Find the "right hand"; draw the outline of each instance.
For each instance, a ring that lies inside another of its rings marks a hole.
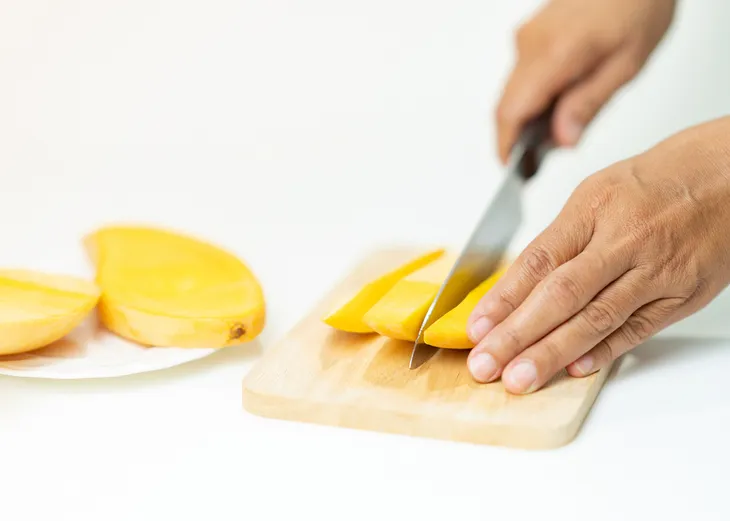
[[[637,75],[670,26],[674,16],[676,0],[551,0],[531,19],[519,28],[516,35],[517,63],[507,82],[497,109],[498,150],[501,160],[505,162],[524,124],[547,108],[552,101],[557,99],[552,122],[552,137],[557,146],[574,146],[579,140],[585,128],[617,90]]]

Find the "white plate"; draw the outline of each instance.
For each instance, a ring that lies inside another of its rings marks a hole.
[[[51,379],[81,379],[117,377],[164,369],[199,359],[214,353],[216,349],[164,347],[144,347],[121,338],[99,327],[96,317],[92,314],[86,321],[64,338],[48,346],[32,352],[14,355],[0,356],[0,374],[14,376]]]

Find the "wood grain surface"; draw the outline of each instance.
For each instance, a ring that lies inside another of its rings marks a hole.
[[[322,322],[321,318],[342,295],[349,293],[388,266],[393,266],[414,255],[414,250],[389,249],[375,252],[365,258],[332,291],[277,344],[269,348],[243,382],[243,406],[251,413],[266,417],[446,440],[505,446],[528,449],[546,449],[559,447],[571,441],[577,433],[607,377],[610,367],[586,378],[573,378],[563,372],[536,393],[523,396],[512,395],[505,391],[501,383],[479,384],[473,381],[465,366],[467,350],[443,350],[418,369],[410,370],[408,366],[412,343],[393,340],[374,334],[349,334],[336,331]]]

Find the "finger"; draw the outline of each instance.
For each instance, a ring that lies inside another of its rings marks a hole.
[[[644,305],[656,299],[660,290],[646,282],[646,277],[637,270],[631,270],[606,287],[577,314],[509,362],[502,373],[502,380],[505,387],[509,392],[520,394],[533,392],[541,387],[564,368],[589,351],[603,340],[621,327],[631,315]]]
[[[624,52],[610,56],[590,74],[578,82],[562,95],[555,108],[552,131],[557,142],[567,146],[573,146],[577,144],[588,125],[619,89],[637,74],[641,64],[632,56]]]
[[[483,338],[470,353],[468,359],[470,371],[476,380],[482,382],[492,381],[500,375],[503,368],[524,351],[582,310],[605,288],[628,271],[631,267],[629,256],[609,253],[604,241],[594,241],[581,253],[552,272],[540,282],[518,308]]]
[[[568,365],[567,370],[571,376],[580,377],[587,376],[605,367],[611,362],[645,341],[674,321],[674,318],[684,304],[685,300],[681,298],[663,298],[651,302],[641,307],[627,319],[623,325],[585,354],[572,363]]]
[[[474,344],[479,343],[486,334],[518,308],[539,282],[554,270],[580,253],[590,241],[593,231],[593,217],[587,213],[586,206],[580,204],[580,197],[572,197],[554,221],[526,247],[484,297],[480,300],[471,313],[467,323],[467,335]]]
[[[497,107],[496,116],[499,155],[502,161],[506,162],[521,130],[525,123],[540,114],[565,89],[597,64],[604,57],[594,49],[589,49],[576,40],[563,40],[546,46],[543,42],[530,42],[521,46],[518,60],[506,83]]]

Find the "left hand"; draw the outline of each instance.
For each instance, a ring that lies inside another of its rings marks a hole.
[[[574,377],[590,375],[664,328],[702,309],[730,283],[730,116],[687,129],[667,139],[646,152],[613,165],[581,182],[553,223],[531,243],[473,311],[468,324],[469,336],[476,345],[469,355],[469,369],[476,380],[484,383],[501,377],[507,391],[514,393],[533,393],[564,368]]]

